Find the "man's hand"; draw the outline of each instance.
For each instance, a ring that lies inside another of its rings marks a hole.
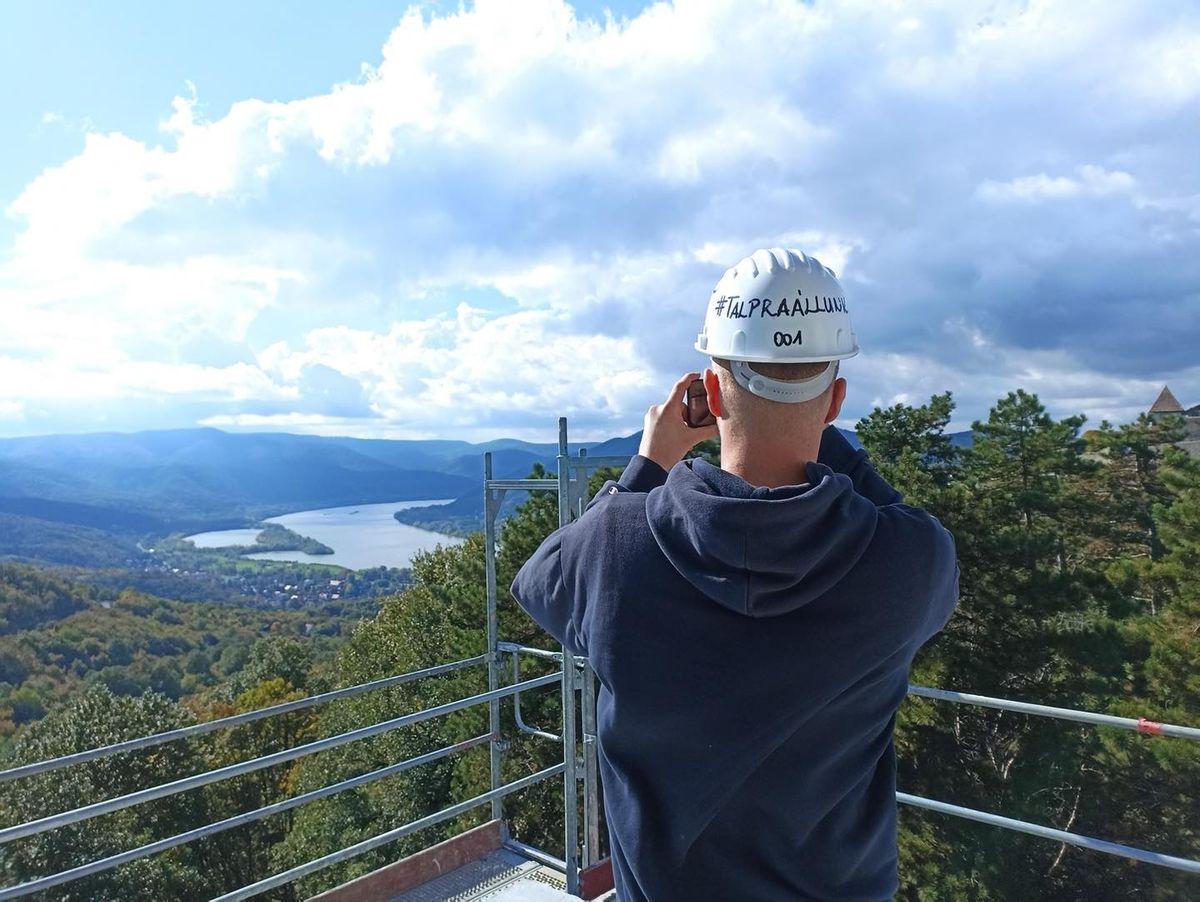
[[[700,442],[717,436],[719,432],[716,424],[696,428],[688,427],[683,417],[683,399],[689,384],[700,375],[696,371],[686,374],[674,384],[664,404],[652,405],[645,414],[643,432],[638,453],[669,470],[693,447]]]

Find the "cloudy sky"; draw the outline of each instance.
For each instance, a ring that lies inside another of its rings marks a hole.
[[[0,435],[194,426],[369,436],[554,439],[556,416],[567,415],[581,440],[631,432],[679,374],[705,362],[691,348],[710,289],[726,267],[759,246],[792,245],[814,254],[842,277],[863,353],[842,367],[850,385],[843,426],[879,406],[953,389],[964,426],[1017,386],[1039,393],[1053,413],[1129,420],[1168,382],[1185,405],[1200,403],[1200,6],[1192,0],[1076,2],[942,2],[691,0],[657,4],[505,0],[452,4],[213,2],[190,7],[130,0],[117,4],[8,4],[0,17],[0,209]]]

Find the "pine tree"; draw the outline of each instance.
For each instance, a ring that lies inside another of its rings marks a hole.
[[[973,423],[974,443],[964,454],[953,485],[961,504],[953,506],[949,526],[956,539],[961,568],[959,608],[936,645],[937,662],[946,688],[1095,710],[1119,687],[1124,642],[1113,619],[1120,599],[1097,565],[1091,539],[1112,510],[1089,490],[1097,464],[1085,458],[1080,416],[1053,419],[1034,396],[1019,390],[998,401],[986,421]],[[911,741],[901,754],[901,780],[911,792],[1070,830],[1095,820],[1104,801],[1095,790],[1098,779],[1091,762],[1098,740],[1085,729],[986,709],[923,701],[909,703],[925,709],[924,724],[915,717]],[[912,839],[905,889],[908,898],[1086,898],[1116,864],[1088,859],[1085,865],[1074,852],[1042,840],[908,811],[902,820]],[[913,850],[922,847],[949,856],[936,867],[926,866]]]
[[[1200,462],[1174,447],[1165,447],[1158,472],[1159,485],[1152,495],[1153,532],[1162,551],[1141,568],[1158,601],[1152,609],[1143,608],[1128,626],[1137,641],[1139,654],[1130,658],[1131,695],[1111,705],[1113,714],[1192,726],[1200,725]],[[1102,764],[1110,776],[1107,791],[1112,803],[1108,834],[1137,845],[1192,859],[1200,858],[1200,812],[1196,804],[1196,791],[1200,784],[1200,744],[1169,737],[1121,733],[1103,736]],[[1163,899],[1190,898],[1196,891],[1196,878],[1161,868],[1144,868],[1140,882],[1146,898]]]
[[[1181,419],[1156,420],[1143,413],[1135,422],[1114,427],[1107,422],[1085,435],[1089,451],[1101,462],[1093,487],[1096,496],[1106,502],[1112,518],[1101,524],[1095,538],[1097,555],[1105,561],[1107,577],[1134,603],[1129,614],[1140,611],[1155,615],[1166,589],[1154,568],[1154,562],[1163,554],[1153,510],[1154,505],[1168,502],[1172,494],[1161,477],[1163,449],[1182,437]]]
[[[1147,669],[1151,684],[1148,692],[1158,698],[1163,706],[1177,712],[1182,722],[1200,723],[1200,461],[1175,448],[1166,451],[1163,480],[1174,497],[1170,504],[1156,504],[1154,514],[1165,552],[1158,564],[1158,572],[1172,586],[1172,595],[1151,631],[1152,649]]]
[[[947,487],[954,475],[959,453],[945,432],[955,407],[950,391],[931,397],[928,403],[917,407],[900,404],[884,409],[878,407],[856,424],[856,434],[879,473],[913,504],[935,510],[940,490]]]

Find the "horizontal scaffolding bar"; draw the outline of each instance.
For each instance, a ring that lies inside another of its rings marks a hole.
[[[910,694],[933,699],[1005,710],[1032,715],[1126,729],[1150,735],[1161,735],[1196,740],[1200,740],[1200,728],[1161,723],[1141,718],[1128,718],[977,695],[911,684],[908,689]]]
[[[558,479],[530,479],[491,479],[485,481],[485,487],[492,490],[505,489],[532,491],[537,490],[549,490],[558,491]]]
[[[510,837],[502,843],[505,847],[532,860],[551,868],[561,873],[565,873],[566,865],[564,861],[551,855],[543,850],[519,841]]]
[[[279,715],[426,677],[435,676],[486,662],[486,654],[475,657],[393,676],[267,707],[148,736],[140,737],[59,757],[0,771],[0,782],[50,771],[119,753],[131,751],[240,725],[267,717]]]
[[[98,873],[144,857],[289,810],[303,804],[358,787],[487,743],[493,738],[489,733],[449,746],[312,791],[213,823],[52,875],[0,890],[0,900],[13,899]]]
[[[897,802],[990,825],[1101,852],[1200,875],[1200,861],[1194,861],[1043,826],[1036,824],[908,794],[896,792]]]
[[[592,469],[606,467],[626,467],[632,458],[628,456],[585,456],[578,458],[571,458],[567,465],[572,469]]]
[[[479,795],[438,812],[309,862],[216,898],[211,902],[235,902],[252,897],[275,887],[286,884],[316,871],[356,856],[415,832],[453,818],[470,810],[523,789],[529,786],[562,773],[565,768],[565,763],[559,763],[513,782]]]
[[[561,665],[563,656],[561,652],[556,652],[506,641],[501,641],[497,643],[497,650],[501,652],[523,654],[557,662]]]
[[[456,711],[522,691],[558,682],[563,675],[560,671],[514,685],[500,688],[368,726],[285,750],[156,786],[0,830],[0,844],[159,798],[179,793],[285,762]]]

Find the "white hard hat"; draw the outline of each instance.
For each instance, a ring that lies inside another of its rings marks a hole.
[[[810,400],[824,392],[836,376],[836,363],[814,378],[801,381],[775,380],[756,373],[748,364],[755,362],[811,362],[836,361],[856,355],[859,349],[851,326],[843,289],[832,271],[813,258],[795,250],[777,248],[759,250],[726,271],[713,290],[708,306],[703,331],[699,334],[694,348],[711,356],[730,360],[736,381],[752,393],[773,400],[793,403]]]

